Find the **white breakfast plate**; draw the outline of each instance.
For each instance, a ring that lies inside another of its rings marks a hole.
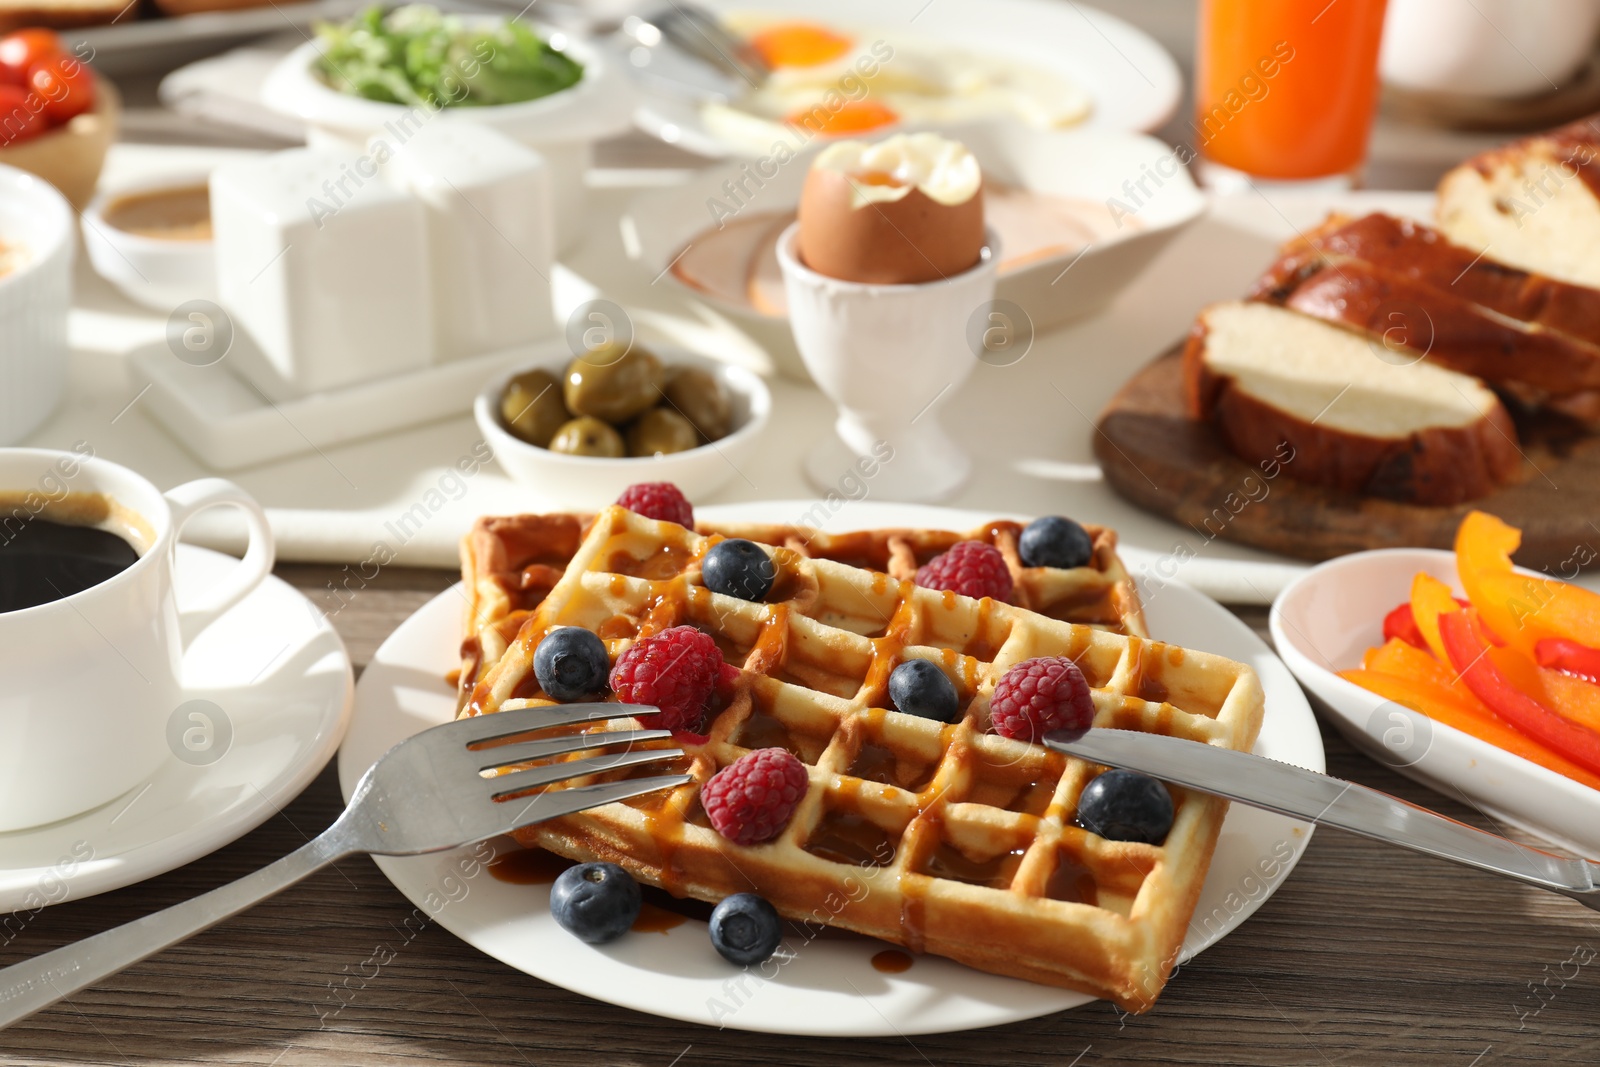
[[[982,4],[907,0],[706,0],[705,6],[715,12],[785,16],[879,35],[890,45],[931,44],[1005,56],[1066,77],[1086,91],[1093,105],[1082,126],[1127,131],[1151,131],[1170,119],[1182,96],[1181,76],[1175,60],[1152,37],[1119,18],[1080,3],[1049,0],[983,0]],[[635,122],[648,133],[690,151],[715,158],[736,154],[734,146],[709,130],[695,101],[656,91],[643,98],[635,114]]]
[[[1331,723],[1357,747],[1375,759],[1454,800],[1467,803],[1490,817],[1536,834],[1587,856],[1600,858],[1600,792],[1384,698],[1338,676],[1335,671],[1359,667],[1364,650],[1382,643],[1382,617],[1409,597],[1413,576],[1423,570],[1451,586],[1456,596],[1463,595],[1453,551],[1400,548],[1353,553],[1319,565],[1289,585],[1273,604],[1269,624],[1278,651],[1293,674],[1326,707]],[[1549,576],[1519,569],[1520,573],[1542,578]]]
[[[197,638],[185,654],[186,710],[178,716],[174,754],[150,780],[104,806],[48,826],[0,834],[0,912],[32,913],[42,906],[112,890],[155,876],[208,854],[258,826],[295,797],[322,770],[345,734],[352,704],[352,669],[343,644],[323,613],[288,584],[272,576]],[[235,558],[182,543],[178,546],[174,581],[181,604],[217,582],[239,563]]]
[[[983,973],[935,956],[920,957],[903,975],[882,974],[870,965],[877,942],[821,939],[809,943],[769,982],[733,969],[711,950],[704,923],[691,920],[664,933],[635,933],[604,947],[589,946],[560,930],[549,913],[546,887],[508,884],[484,875],[470,848],[434,856],[375,859],[383,873],[412,901],[465,942],[519,970],[590,997],[656,1015],[743,1030],[825,1036],[891,1036],[971,1029],[1045,1015],[1093,1001],[1083,994]],[[339,759],[340,784],[347,797],[365,769],[393,744],[452,717],[455,698],[443,675],[456,667],[462,596],[459,587],[440,594],[399,627],[374,655],[357,688],[355,715]],[[1309,706],[1286,668],[1254,633],[1217,603],[1182,584],[1170,583],[1146,604],[1149,628],[1162,639],[1251,663],[1262,679],[1267,711],[1255,752],[1318,771],[1325,767],[1321,739]],[[1288,875],[1309,840],[1311,826],[1236,804],[1226,819],[1183,952],[1186,961],[1246,920]],[[969,529],[993,515],[905,505],[874,505],[848,514],[876,523]],[[699,516],[710,521],[788,521],[787,504],[704,507]]]

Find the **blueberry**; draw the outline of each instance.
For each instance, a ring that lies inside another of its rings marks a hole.
[[[713,946],[728,961],[740,966],[756,965],[772,956],[781,941],[782,931],[779,915],[773,905],[754,893],[739,893],[725,898],[713,910],[709,923],[709,932]]]
[[[888,686],[890,698],[896,709],[904,713],[947,723],[956,722],[960,712],[960,700],[956,687],[943,670],[929,660],[911,659],[896,666],[890,676]]]
[[[568,626],[551,631],[539,644],[534,655],[534,671],[540,687],[546,695],[557,701],[576,701],[600,692],[605,687],[610,665],[604,644],[598,636],[584,628]]]
[[[1107,840],[1162,844],[1171,828],[1174,816],[1173,802],[1165,785],[1157,779],[1131,771],[1117,769],[1104,772],[1086,785],[1078,802],[1077,822],[1083,828]]]
[[[705,587],[714,592],[750,601],[760,601],[767,595],[776,578],[776,567],[766,552],[752,541],[741,539],[727,539],[719,542],[708,551],[702,563],[702,579]]]
[[[550,898],[551,911],[557,922],[570,933],[587,943],[600,944],[613,940],[629,930],[640,913],[642,900],[640,887],[633,877],[621,867],[610,863],[590,862],[568,868],[557,877],[552,887]]]
[[[1024,529],[1018,543],[1019,556],[1025,566],[1070,569],[1089,565],[1093,552],[1092,542],[1086,530],[1073,520],[1057,516],[1047,516],[1035,520]]]

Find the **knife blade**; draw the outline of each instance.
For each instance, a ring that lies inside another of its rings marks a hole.
[[[1044,744],[1068,755],[1094,763],[1140,772],[1167,782],[1287,816],[1337,828],[1571,896],[1600,911],[1600,893],[1595,892],[1599,866],[1586,860],[1557,856],[1478,829],[1377,790],[1272,759],[1185,739],[1132,730],[1092,729],[1075,740],[1064,734],[1046,735]]]

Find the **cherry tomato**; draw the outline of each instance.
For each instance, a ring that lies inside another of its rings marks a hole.
[[[46,130],[48,125],[44,110],[44,101],[20,88],[10,85],[0,85],[0,148],[30,140]]]
[[[49,58],[63,53],[62,41],[53,31],[41,27],[15,31],[0,38],[0,84],[12,84],[25,87],[28,72],[31,67]]]
[[[59,55],[45,59],[29,68],[27,87],[44,98],[47,118],[53,124],[62,124],[79,114],[89,111],[94,106],[96,89],[94,76],[85,64],[70,56]]]

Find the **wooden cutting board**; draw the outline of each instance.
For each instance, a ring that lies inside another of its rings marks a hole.
[[[1407,546],[1451,548],[1460,518],[1473,508],[1490,512],[1524,531],[1516,562],[1563,578],[1600,562],[1600,436],[1580,434],[1569,421],[1548,415],[1518,421],[1525,458],[1521,482],[1466,504],[1450,507],[1427,507],[1344,493],[1293,480],[1283,466],[1263,468],[1236,458],[1207,424],[1187,418],[1182,405],[1180,345],[1137,372],[1111,401],[1099,419],[1094,449],[1107,481],[1116,492],[1141,507],[1182,524],[1207,541],[1220,538],[1315,562],[1358,550]]]

